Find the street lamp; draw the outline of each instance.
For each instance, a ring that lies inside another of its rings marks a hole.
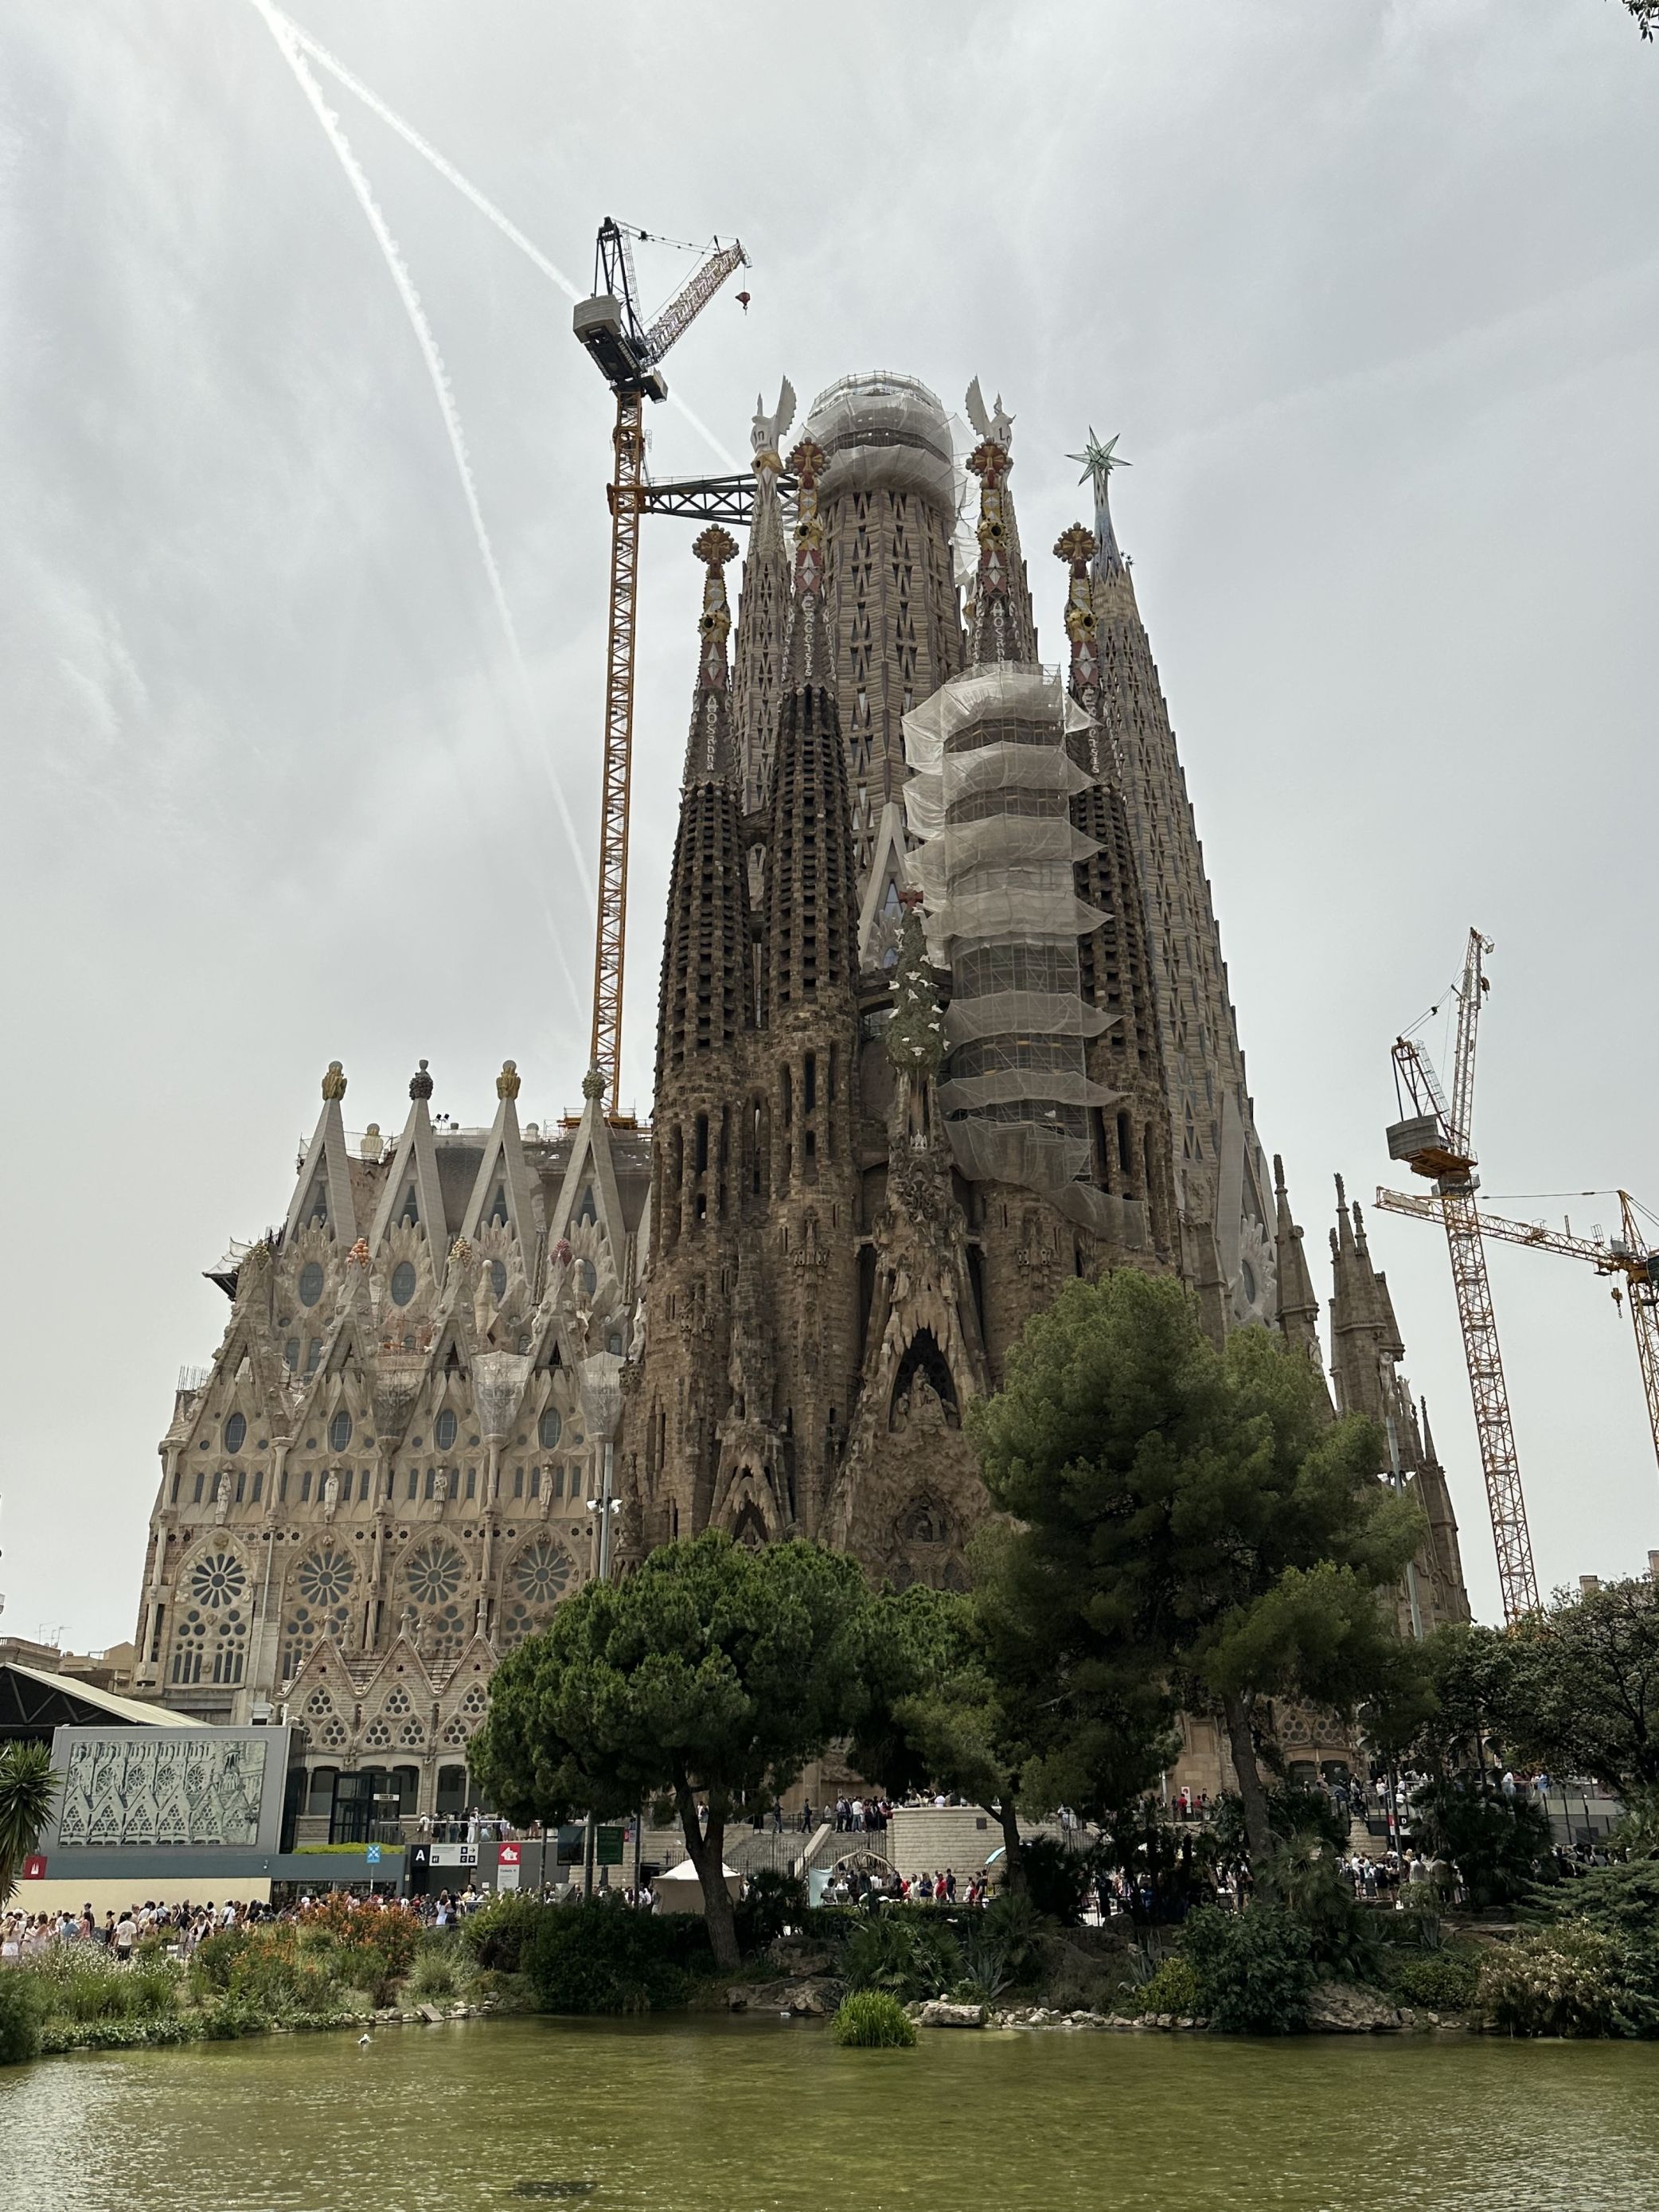
[[[614,1440],[622,1407],[622,1357],[609,1351],[596,1352],[581,1360],[578,1368],[578,1386],[587,1437],[602,1446],[600,1496],[586,1499],[587,1511],[598,1515],[599,1530],[598,1578],[602,1582],[609,1579],[611,1521],[620,1504],[612,1496]],[[584,1858],[584,1895],[591,1900],[595,1887],[596,1826],[592,1811],[586,1817]]]

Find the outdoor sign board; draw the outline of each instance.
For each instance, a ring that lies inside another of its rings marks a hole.
[[[303,1753],[304,1732],[281,1725],[235,1728],[59,1727],[53,1734],[52,1766],[60,1782],[54,1812],[40,1840],[44,1850],[225,1849],[274,1852],[281,1850],[289,1765]]]

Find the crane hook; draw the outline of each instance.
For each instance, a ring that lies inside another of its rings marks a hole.
[[[750,305],[751,295],[746,290],[739,292],[736,296],[737,302],[746,314]]]

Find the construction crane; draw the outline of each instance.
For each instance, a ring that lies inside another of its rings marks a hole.
[[[597,927],[590,1065],[598,1073],[614,1113],[619,1078],[625,936],[640,517],[654,504],[645,472],[643,403],[668,398],[660,362],[735,270],[749,264],[741,241],[712,244],[690,279],[647,328],[640,316],[631,242],[652,235],[606,216],[597,235],[594,296],[576,305],[572,320],[574,332],[615,394],[614,469],[608,491],[611,531]],[[663,511],[726,520],[742,507],[742,479],[702,479],[675,488]]]
[[[1659,1460],[1659,1251],[1650,1248],[1638,1218],[1638,1206],[1629,1193],[1620,1190],[1620,1232],[1611,1239],[1586,1238],[1533,1223],[1505,1219],[1484,1212],[1480,1216],[1482,1236],[1588,1261],[1601,1276],[1614,1278],[1611,1294],[1618,1305],[1628,1301],[1656,1458]],[[1442,1220],[1441,1201],[1437,1198],[1377,1188],[1376,1205],[1382,1210],[1420,1219]]]
[[[1537,1583],[1475,1194],[1478,1185],[1472,1137],[1474,1076],[1481,1001],[1489,988],[1481,963],[1492,947],[1478,930],[1471,928],[1461,981],[1453,987],[1458,1008],[1451,1101],[1449,1104],[1425,1047],[1409,1034],[1398,1037],[1391,1049],[1401,1119],[1387,1131],[1389,1154],[1434,1184],[1434,1203],[1446,1234],[1493,1535],[1506,1624],[1539,1608]]]

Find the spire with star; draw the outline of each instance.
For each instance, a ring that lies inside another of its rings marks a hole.
[[[1131,465],[1115,453],[1119,433],[1103,443],[1091,426],[1084,450],[1066,456],[1084,465],[1080,482],[1092,483],[1096,509],[1095,534],[1097,543],[1094,573],[1097,576],[1111,574],[1121,574],[1127,567],[1116,542],[1109,510],[1109,478],[1113,469]]]

